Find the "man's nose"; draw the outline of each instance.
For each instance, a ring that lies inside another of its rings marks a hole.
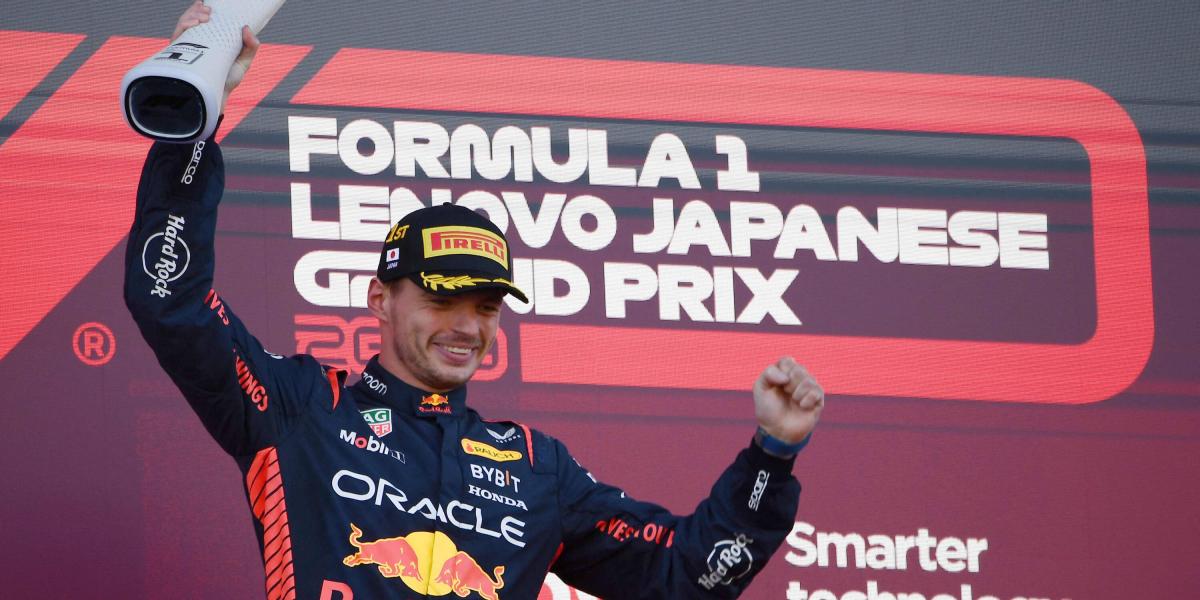
[[[478,316],[473,308],[466,303],[462,303],[453,310],[450,314],[450,327],[456,332],[472,335],[476,335],[478,331]]]

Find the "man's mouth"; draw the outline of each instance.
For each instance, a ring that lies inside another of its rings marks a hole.
[[[475,353],[476,346],[445,343],[433,343],[434,347],[438,349],[443,357],[447,360],[453,363],[464,363],[472,358]]]

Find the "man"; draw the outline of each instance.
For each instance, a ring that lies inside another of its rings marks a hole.
[[[125,299],[145,339],[212,436],[241,467],[264,561],[267,598],[376,599],[455,595],[499,599],[534,599],[548,571],[578,588],[606,598],[726,598],[738,596],[790,531],[800,487],[791,474],[794,457],[812,432],[823,405],[823,392],[810,375],[788,357],[766,367],[752,388],[758,431],[691,516],[680,517],[596,481],[556,439],[517,423],[484,420],[467,405],[467,384],[495,340],[505,293],[526,300],[511,281],[511,258],[505,238],[494,224],[469,209],[446,204],[413,212],[392,227],[383,245],[377,275],[368,288],[368,307],[381,326],[381,347],[355,384],[346,386],[346,373],[319,365],[310,355],[283,357],[266,352],[212,287],[216,210],[223,188],[221,149],[211,140],[191,146],[154,144],[143,171],[126,256]],[[236,87],[258,43],[245,29],[245,49],[226,89]],[[207,20],[210,10],[198,3],[186,11],[175,33]]]

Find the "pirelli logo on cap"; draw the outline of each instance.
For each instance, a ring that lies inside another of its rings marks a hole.
[[[423,231],[424,257],[431,258],[445,255],[466,254],[479,256],[493,260],[503,267],[508,269],[508,252],[506,243],[500,236],[481,228],[458,226],[429,227]]]

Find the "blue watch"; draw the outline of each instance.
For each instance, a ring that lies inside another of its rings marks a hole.
[[[755,432],[754,441],[767,453],[773,456],[786,459],[794,457],[797,454],[808,444],[812,436],[812,431],[800,441],[794,444],[789,444],[768,434],[760,425]]]

